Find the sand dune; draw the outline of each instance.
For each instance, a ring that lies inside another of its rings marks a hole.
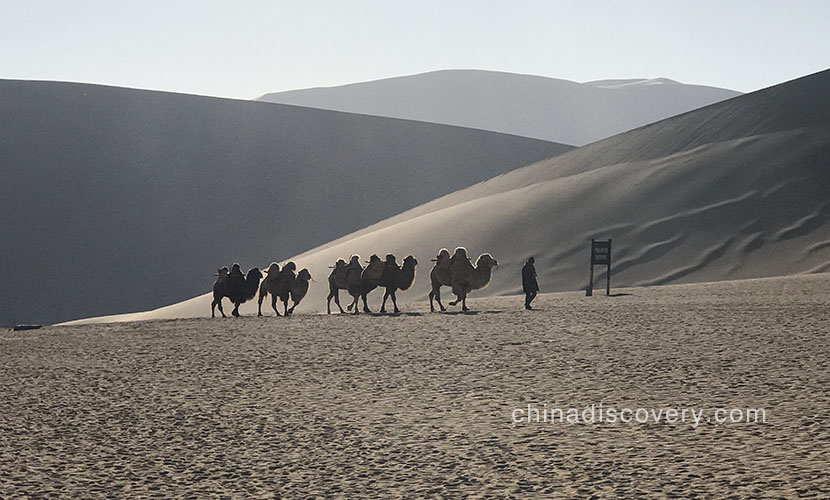
[[[740,95],[735,91],[707,86],[683,84],[665,78],[624,80],[608,80],[582,83],[536,76],[477,70],[447,70],[327,88],[316,88],[267,94],[259,98],[263,101],[448,124],[507,133],[576,145],[583,145],[672,116]]]
[[[0,325],[28,322],[48,323],[81,317],[154,308],[188,298],[209,287],[216,268],[237,261],[246,266],[264,266],[356,230],[437,197],[535,161],[559,154],[571,147],[530,139],[453,127],[276,105],[89,85],[48,82],[0,81],[0,155],[3,165],[0,199],[3,285],[0,289]]]
[[[317,278],[300,310],[324,312],[327,289],[324,279],[330,264],[355,252],[367,258],[372,253],[414,254],[421,264],[413,290],[400,295],[408,300],[424,300],[428,292],[430,261],[440,247],[466,246],[473,255],[490,251],[499,261],[491,286],[477,295],[517,294],[521,285],[519,269],[528,256],[535,255],[542,290],[578,290],[587,284],[588,246],[591,238],[613,238],[614,286],[629,286],[751,278],[830,270],[830,198],[830,93],[830,72],[822,72],[641,128],[517,170],[438,199],[293,258],[300,267],[308,267]],[[209,313],[209,297],[203,296],[154,311],[103,320],[123,320],[204,316]],[[242,313],[255,313],[255,305],[249,303]],[[381,293],[369,296],[377,307]],[[603,282],[603,273],[596,274],[597,283]]]
[[[619,290],[624,296],[587,298],[579,292],[540,295],[536,311],[523,311],[520,297],[477,299],[470,304],[479,314],[428,314],[426,303],[410,304],[408,313],[399,317],[297,315],[292,318],[197,319],[58,327],[29,332],[0,332],[0,497],[51,496],[69,497],[422,498],[827,498],[830,494],[827,477],[830,334],[830,274]],[[711,418],[717,408],[764,409],[766,423],[602,423],[513,423],[512,411],[529,405],[584,408],[594,403],[621,408],[696,408]]]

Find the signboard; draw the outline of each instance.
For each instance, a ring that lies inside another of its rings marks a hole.
[[[591,253],[593,265],[609,265],[610,263],[611,240],[603,241],[604,240],[597,241],[592,239],[592,248]]]
[[[589,282],[586,291],[586,296],[591,296],[593,291],[594,273],[594,265],[602,265],[607,267],[606,274],[606,295],[610,295],[611,258],[611,239],[605,240],[596,240],[592,239],[590,259],[590,269]]]

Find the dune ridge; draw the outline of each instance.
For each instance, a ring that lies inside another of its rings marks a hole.
[[[266,94],[260,97],[260,101],[295,105],[448,124],[513,134],[580,146],[672,116],[740,95],[740,92],[708,86],[684,84],[666,78],[648,79],[611,80],[581,83],[560,79],[482,70],[443,70],[426,73],[333,87],[306,89]]]
[[[413,289],[401,295],[401,301],[424,300],[428,291],[429,260],[443,247],[466,246],[473,257],[488,251],[500,262],[489,287],[477,295],[513,294],[520,289],[519,269],[527,257],[535,255],[542,290],[577,290],[586,286],[588,245],[591,238],[612,238],[615,267],[612,285],[620,286],[710,281],[796,274],[824,270],[830,260],[830,248],[819,244],[830,239],[830,210],[826,194],[830,189],[830,98],[825,89],[830,85],[830,71],[825,71],[652,124],[522,168],[442,197],[294,257],[298,266],[324,272],[337,258],[376,253],[414,254],[421,264]],[[140,315],[110,318],[106,320],[200,316],[208,310],[205,296]],[[313,287],[301,308],[307,311],[324,311],[325,286]],[[605,277],[600,272],[595,278],[600,283]]]

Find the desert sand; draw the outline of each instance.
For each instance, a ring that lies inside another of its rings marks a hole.
[[[524,311],[518,296],[470,300],[473,314],[429,313],[426,303],[408,303],[400,316],[298,314],[290,318],[184,319],[50,327],[28,332],[0,331],[0,497],[55,495],[65,497],[161,497],[474,498],[781,498],[830,496],[830,426],[825,414],[830,403],[830,273],[779,278],[611,290],[614,296],[561,293],[539,295],[535,311]],[[764,408],[766,423],[621,424],[514,423],[511,412],[528,404],[579,408],[598,403],[620,407]]]

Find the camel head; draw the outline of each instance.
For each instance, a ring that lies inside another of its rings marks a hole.
[[[483,253],[478,259],[476,263],[476,268],[483,268],[492,269],[498,265],[497,261],[488,253]]]
[[[304,268],[298,273],[297,278],[299,280],[303,280],[308,281],[312,279],[310,272],[305,268]],[[345,266],[345,261],[344,264]]]
[[[418,263],[416,259],[412,255],[408,255],[403,261],[403,263],[402,267],[405,268],[414,268]]]

